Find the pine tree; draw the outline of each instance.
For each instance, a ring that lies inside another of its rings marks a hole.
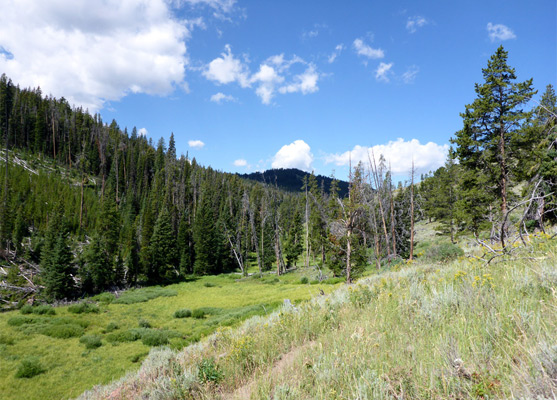
[[[464,121],[464,129],[458,132],[453,142],[457,145],[456,152],[462,166],[469,171],[480,173],[484,176],[477,180],[467,179],[471,190],[478,186],[493,181],[494,185],[483,186],[482,190],[491,189],[499,203],[500,217],[499,239],[504,249],[506,244],[505,240],[508,234],[507,215],[512,174],[519,161],[517,154],[517,145],[522,121],[530,114],[523,111],[521,106],[528,102],[536,92],[532,89],[532,79],[519,83],[515,82],[516,78],[515,70],[507,65],[508,54],[501,45],[488,62],[487,68],[482,70],[485,83],[481,84],[476,84],[475,89],[477,96],[473,103],[466,106],[466,112],[461,115]]]
[[[178,259],[178,252],[176,244],[176,237],[171,225],[171,220],[167,209],[163,208],[157,219],[155,224],[151,241],[152,250],[151,251],[151,260],[150,267],[148,271],[148,277],[151,282],[162,282],[160,281],[175,279],[177,275]]]

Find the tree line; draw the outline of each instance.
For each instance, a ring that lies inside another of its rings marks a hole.
[[[549,85],[538,106],[524,112],[523,108],[533,96],[532,80],[517,83],[514,70],[507,65],[507,54],[501,46],[491,58],[483,72],[485,83],[476,85],[477,98],[464,109],[462,130],[456,133],[446,165],[414,182],[414,171],[409,171],[411,181],[395,186],[385,160],[380,154],[350,168],[350,178],[340,195],[339,182],[333,178],[324,187],[314,174],[304,177],[299,192],[287,192],[270,183],[258,183],[198,165],[195,158],[177,154],[173,134],[167,143],[162,138],[155,144],[136,130],[121,129],[114,119],[110,124],[78,107],[71,107],[66,100],[43,95],[40,89],[20,89],[3,74],[0,79],[0,136],[4,139],[0,171],[3,181],[0,194],[0,250],[5,262],[2,292],[25,298],[31,291],[33,284],[49,299],[62,299],[140,283],[157,284],[178,281],[193,275],[214,274],[237,270],[244,274],[254,264],[259,273],[273,269],[279,275],[298,264],[312,265],[352,281],[370,264],[379,267],[396,259],[413,259],[414,223],[422,217],[437,220],[454,243],[460,232],[472,231],[481,242],[485,232],[505,250],[516,233],[521,237],[534,229],[541,229],[556,218],[554,189],[557,172],[555,140],[555,92]],[[516,221],[516,209],[523,213]]]

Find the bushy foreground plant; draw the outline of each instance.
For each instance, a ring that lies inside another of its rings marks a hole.
[[[39,357],[28,357],[22,361],[15,374],[15,378],[31,378],[45,372],[45,369],[40,362]]]
[[[192,316],[192,311],[189,309],[181,309],[176,311],[173,313],[174,318],[188,318]]]
[[[82,303],[75,304],[68,307],[68,312],[76,314],[93,313],[99,313],[99,310],[100,311],[98,306],[92,303],[84,302],[80,302]]]
[[[102,338],[98,335],[85,335],[80,338],[80,343],[84,344],[87,349],[95,349],[102,346]]]
[[[425,252],[425,257],[430,260],[436,262],[448,262],[456,259],[464,255],[463,250],[455,244],[449,243],[444,242],[444,243],[435,244],[427,248]]]

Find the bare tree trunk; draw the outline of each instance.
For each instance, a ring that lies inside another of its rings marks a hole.
[[[391,231],[393,250],[393,255],[395,256],[397,255],[396,244],[395,221],[394,208],[394,201],[393,197],[391,181],[389,181],[389,187],[390,203],[391,225]]]
[[[306,180],[305,189],[306,202],[305,209],[305,223],[306,227],[305,238],[305,246],[306,250],[305,255],[305,267],[308,268],[309,266],[309,250],[310,252],[309,245],[309,206],[308,187],[308,183]]]
[[[505,156],[505,143],[504,130],[502,126],[500,129],[499,149],[501,156],[500,162],[501,172],[501,213],[504,217],[507,213],[507,168]],[[503,251],[505,248],[505,241],[507,234],[508,229],[506,219],[505,217],[502,222],[500,232],[500,237],[501,244]]]
[[[371,170],[372,170],[372,174],[374,178],[376,188],[379,195],[382,191],[383,186],[382,181],[382,174],[379,176],[373,152],[373,149],[372,152],[373,164],[371,160],[369,161]],[[387,230],[385,218],[381,196],[379,196],[378,200],[382,222],[383,231],[387,250],[387,252],[390,252],[390,244],[388,235]],[[368,152],[368,159],[370,157]]]
[[[80,230],[82,227],[83,214],[84,196],[84,175],[82,170],[81,177],[81,190],[80,207],[79,226]]]

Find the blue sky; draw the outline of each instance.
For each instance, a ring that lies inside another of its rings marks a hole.
[[[0,70],[22,86],[41,86],[43,93],[66,98],[72,103],[100,113],[105,123],[115,119],[122,129],[136,127],[156,143],[161,136],[167,140],[174,131],[178,154],[186,152],[200,163],[223,171],[248,172],[275,167],[296,167],[326,175],[347,176],[349,159],[367,161],[371,147],[375,155],[385,154],[396,176],[407,176],[413,158],[420,174],[443,164],[450,137],[463,125],[459,114],[474,98],[474,83],[482,81],[481,70],[499,45],[503,44],[520,81],[533,77],[535,87],[542,93],[548,83],[557,84],[557,13],[555,0],[511,1],[344,1],[146,0],[64,1],[0,0]]]

